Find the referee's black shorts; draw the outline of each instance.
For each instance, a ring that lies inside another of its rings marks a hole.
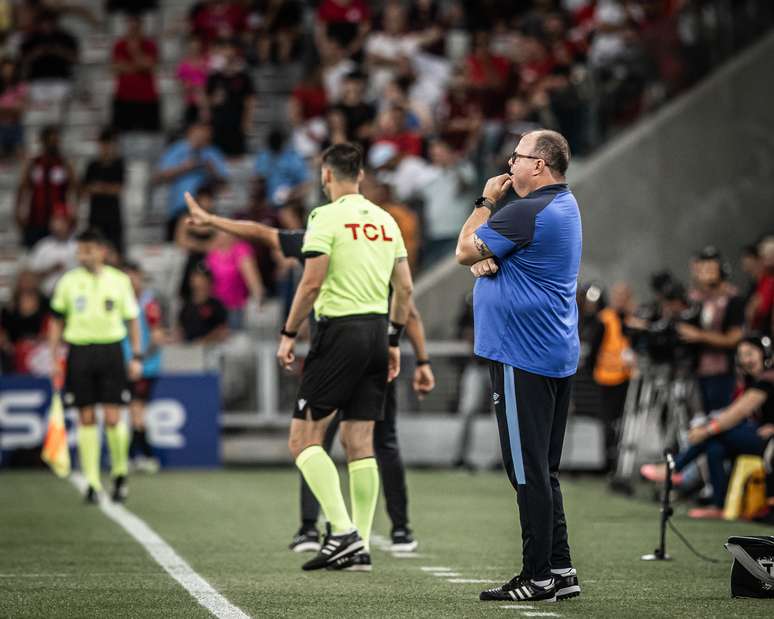
[[[307,357],[294,411],[294,418],[305,419],[307,409],[313,420],[322,419],[336,410],[341,410],[343,420],[369,420],[378,421],[383,419],[388,369],[387,315],[357,315],[320,320]]]
[[[129,396],[127,375],[121,341],[107,344],[70,345],[66,365],[64,402],[68,406],[85,407],[97,404],[123,404],[128,402]]]

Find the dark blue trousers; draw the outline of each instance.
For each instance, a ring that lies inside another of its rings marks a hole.
[[[503,464],[516,493],[522,537],[522,574],[536,580],[551,579],[551,570],[572,567],[563,503],[558,474],[571,397],[572,378],[552,378],[530,373],[492,360],[490,366],[494,404],[499,430]]]
[[[747,420],[726,431],[716,435],[701,443],[692,446],[678,455],[675,461],[675,467],[677,471],[681,470],[700,455],[705,454],[707,458],[710,479],[713,489],[712,503],[716,506],[722,508],[724,504],[729,478],[725,465],[726,461],[740,455],[762,455],[766,442],[758,436],[757,431],[758,426],[752,420]]]

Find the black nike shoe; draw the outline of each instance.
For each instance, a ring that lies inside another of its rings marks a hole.
[[[93,487],[89,486],[84,496],[84,502],[87,504],[92,504],[96,505],[99,504],[99,494],[97,490]]]
[[[306,571],[315,570],[325,568],[335,563],[338,559],[342,559],[355,554],[364,548],[364,543],[356,529],[351,532],[337,535],[326,535],[323,545],[318,554],[312,559],[303,565],[302,569]]]
[[[532,602],[540,601],[553,602],[557,601],[556,594],[555,579],[552,579],[550,583],[545,587],[541,587],[535,584],[531,579],[520,574],[501,586],[481,592],[479,600],[485,601]]]
[[[294,552],[319,552],[321,547],[319,533],[316,528],[308,529],[304,529],[302,526],[294,536],[289,547],[290,550]]]
[[[122,475],[116,476],[113,481],[113,487],[111,495],[112,501],[118,503],[122,503],[126,501],[128,494],[128,486],[126,476]]]
[[[414,552],[418,546],[417,540],[413,537],[412,532],[408,527],[399,528],[393,529],[391,536],[391,545],[389,549],[392,552]]]
[[[362,551],[352,555],[336,560],[333,564],[328,566],[327,569],[334,570],[357,572],[372,572],[372,563],[370,553]]]
[[[553,577],[555,581],[556,593],[556,600],[563,600],[579,596],[581,591],[577,576],[577,571],[573,568],[562,574],[553,573]]]

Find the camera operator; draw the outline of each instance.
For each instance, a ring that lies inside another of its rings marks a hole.
[[[693,518],[721,518],[728,482],[728,475],[725,464],[727,459],[745,454],[762,455],[768,441],[774,434],[774,373],[770,337],[751,335],[741,340],[737,347],[736,361],[744,381],[744,391],[730,406],[707,417],[694,424],[688,436],[691,446],[676,456],[673,482],[679,486],[683,480],[681,471],[701,454],[706,454],[713,491],[711,507],[692,509],[688,515]],[[639,470],[644,478],[654,482],[662,482],[667,474],[665,465],[645,464]]]
[[[678,336],[684,342],[695,345],[697,350],[696,375],[705,411],[714,411],[730,405],[735,385],[733,352],[742,337],[745,314],[744,301],[727,281],[729,270],[718,250],[712,246],[707,246],[695,255],[692,268],[695,287],[690,296],[700,307],[698,326],[680,321],[676,326]]]
[[[596,282],[586,286],[582,299],[581,339],[586,342],[590,349],[584,364],[599,389],[601,418],[605,431],[606,471],[614,470],[618,440],[618,425],[623,412],[634,358],[629,339],[626,334],[624,322],[631,312],[631,290],[627,284],[619,282],[612,287],[609,304],[604,288]]]
[[[637,308],[635,315],[627,320],[627,324],[633,329],[637,331],[647,330],[648,323],[654,322],[660,319],[662,315],[662,304],[665,299],[666,292],[672,290],[677,282],[670,271],[665,270],[652,273],[649,280],[650,289],[653,295],[652,300],[641,305]]]
[[[699,306],[690,303],[684,286],[668,272],[664,271],[652,274],[650,283],[654,299],[638,308],[635,314],[624,318],[625,331],[640,359],[646,359],[652,364],[658,366],[668,365],[673,371],[692,372],[696,362],[696,346],[686,342],[678,336],[677,324],[687,324],[699,327]]]

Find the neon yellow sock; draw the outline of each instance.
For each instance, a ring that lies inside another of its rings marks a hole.
[[[370,457],[350,462],[348,466],[350,482],[350,493],[352,508],[353,522],[364,542],[366,551],[370,550],[370,536],[379,493],[379,475],[377,463],[375,457]]]
[[[126,425],[123,421],[119,421],[114,427],[106,427],[106,434],[111,460],[111,475],[114,477],[128,475],[128,461],[129,439],[128,430]]]
[[[321,446],[313,445],[303,450],[296,460],[296,464],[319,503],[331,527],[334,534],[350,531],[354,526],[348,514],[341,490],[339,475],[334,463]]]
[[[90,486],[97,490],[101,490],[102,488],[100,477],[100,442],[99,427],[95,424],[91,425],[79,425],[78,430],[77,439],[80,467],[83,474]]]

